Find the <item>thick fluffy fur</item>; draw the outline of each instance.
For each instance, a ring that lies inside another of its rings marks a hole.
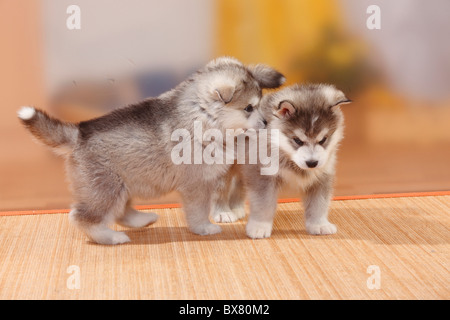
[[[269,121],[268,129],[279,129],[279,140],[272,139],[272,148],[274,143],[278,146],[280,155],[279,172],[275,175],[260,175],[261,165],[243,165],[241,169],[247,189],[250,205],[250,215],[246,230],[248,236],[252,238],[264,238],[271,236],[273,220],[277,203],[277,190],[284,183],[298,186],[305,209],[305,215],[306,229],[308,233],[318,235],[332,234],[337,232],[336,226],[328,221],[328,209],[332,194],[332,188],[335,171],[336,154],[339,143],[343,137],[344,119],[339,105],[350,102],[341,91],[332,86],[326,85],[294,85],[265,96],[261,102],[262,108],[268,108],[273,110],[274,117]]]
[[[189,227],[192,232],[203,235],[218,233],[222,229],[208,220],[211,204],[211,194],[216,182],[226,175],[231,165],[185,164],[175,165],[171,158],[171,151],[178,141],[171,141],[171,136],[175,129],[187,129],[190,133],[192,146],[200,144],[200,149],[205,147],[194,139],[194,121],[200,121],[204,130],[213,128],[225,131],[225,129],[264,127],[265,122],[258,108],[262,88],[279,86],[284,80],[283,76],[271,68],[261,65],[249,67],[232,58],[223,57],[212,61],[174,89],[159,96],[119,109],[99,118],[75,124],[62,122],[49,116],[45,112],[29,107],[21,110],[18,115],[22,122],[36,138],[55,149],[65,149],[67,172],[71,182],[74,204],[69,216],[72,223],[79,227],[95,242],[103,244],[117,244],[130,241],[126,233],[110,230],[107,226],[114,222],[129,227],[143,227],[157,220],[157,214],[135,211],[131,205],[131,197],[154,198],[175,190],[180,192]],[[255,110],[249,113],[244,110],[251,103]]]

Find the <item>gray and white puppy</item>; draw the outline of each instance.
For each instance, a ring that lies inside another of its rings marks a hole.
[[[320,85],[294,85],[265,96],[261,103],[261,108],[269,108],[273,110],[273,118],[269,121],[268,130],[276,129],[279,134],[279,139],[270,139],[270,148],[279,148],[279,171],[274,175],[260,175],[261,165],[242,165],[242,172],[247,190],[250,204],[250,215],[246,229],[247,235],[251,238],[265,238],[271,235],[274,216],[277,204],[277,190],[284,182],[298,187],[305,209],[305,221],[307,233],[318,235],[333,234],[337,232],[337,227],[328,221],[328,211],[332,194],[337,148],[343,137],[344,118],[339,106],[351,102],[341,91],[330,85],[318,84]]]
[[[217,129],[223,132],[227,129],[265,127],[265,121],[259,111],[262,88],[272,88],[280,86],[285,79],[278,71],[264,65],[245,66],[236,59],[223,57],[212,61],[175,88],[159,96],[114,111],[99,118],[74,124],[60,121],[33,107],[24,107],[17,113],[25,127],[39,140],[66,156],[66,167],[72,190],[74,201],[69,217],[71,222],[85,232],[92,241],[102,244],[118,244],[131,241],[125,233],[111,230],[108,226],[115,222],[127,227],[143,227],[157,220],[157,214],[140,212],[133,209],[130,202],[133,197],[154,198],[175,190],[180,192],[189,228],[192,232],[202,235],[219,233],[222,229],[209,221],[211,194],[216,182],[226,175],[231,165],[225,164],[175,164],[171,156],[174,147],[179,141],[172,141],[172,133],[177,129],[187,130],[192,150],[205,148],[203,142],[195,139],[194,122],[201,123],[203,130]]]

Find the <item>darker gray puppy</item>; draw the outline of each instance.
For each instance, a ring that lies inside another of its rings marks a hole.
[[[205,150],[204,142],[195,138],[194,125],[199,123],[203,130],[214,129],[223,132],[227,129],[263,128],[266,122],[259,110],[259,103],[263,88],[276,88],[284,82],[284,77],[272,68],[263,65],[247,66],[232,58],[223,57],[212,61],[174,89],[159,96],[119,109],[99,118],[75,124],[62,122],[33,107],[23,107],[18,114],[25,127],[38,139],[66,156],[67,171],[71,184],[74,201],[69,217],[72,223],[79,227],[95,242],[103,244],[118,244],[131,241],[125,233],[112,230],[107,226],[114,222],[129,227],[143,227],[157,220],[157,214],[140,212],[133,209],[130,202],[132,197],[147,198],[158,197],[175,190],[180,192],[189,227],[192,232],[203,235],[218,233],[222,228],[211,223],[208,217],[211,207],[211,194],[217,180],[223,179],[231,164],[210,164],[173,163],[173,151],[178,142],[172,139],[173,131],[183,129],[191,150]]]

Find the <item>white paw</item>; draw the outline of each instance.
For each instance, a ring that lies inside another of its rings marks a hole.
[[[90,236],[91,240],[99,244],[108,245],[114,245],[126,243],[131,241],[129,237],[123,232],[114,231],[110,230],[99,232],[94,232],[88,235]]]
[[[209,224],[199,225],[200,226],[191,227],[190,230],[194,233],[200,235],[210,235],[220,233],[222,230],[220,226],[210,223]]]
[[[328,235],[337,233],[337,229],[336,225],[326,222],[327,223],[319,224],[306,224],[306,229],[309,234],[314,235]]]
[[[129,237],[123,232],[117,232],[112,236],[111,241],[110,245],[111,244],[114,245],[126,243],[131,241]]]
[[[110,229],[104,225],[92,225],[88,227],[80,226],[83,231],[85,231],[89,238],[94,242],[105,245],[115,245],[125,243],[131,241],[129,237],[123,232],[115,231]]]
[[[271,236],[272,228],[272,222],[259,222],[249,221],[246,227],[246,232],[247,236],[253,239],[267,238]]]
[[[222,211],[220,212],[215,212],[213,218],[214,221],[218,223],[229,223],[234,222],[238,220],[238,218],[234,212],[230,211]]]

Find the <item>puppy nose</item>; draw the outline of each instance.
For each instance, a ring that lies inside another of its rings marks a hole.
[[[268,123],[267,120],[263,119],[263,122],[264,126],[267,126]]]
[[[313,160],[309,160],[305,162],[308,167],[309,168],[313,168],[317,166],[318,162],[319,161]]]

